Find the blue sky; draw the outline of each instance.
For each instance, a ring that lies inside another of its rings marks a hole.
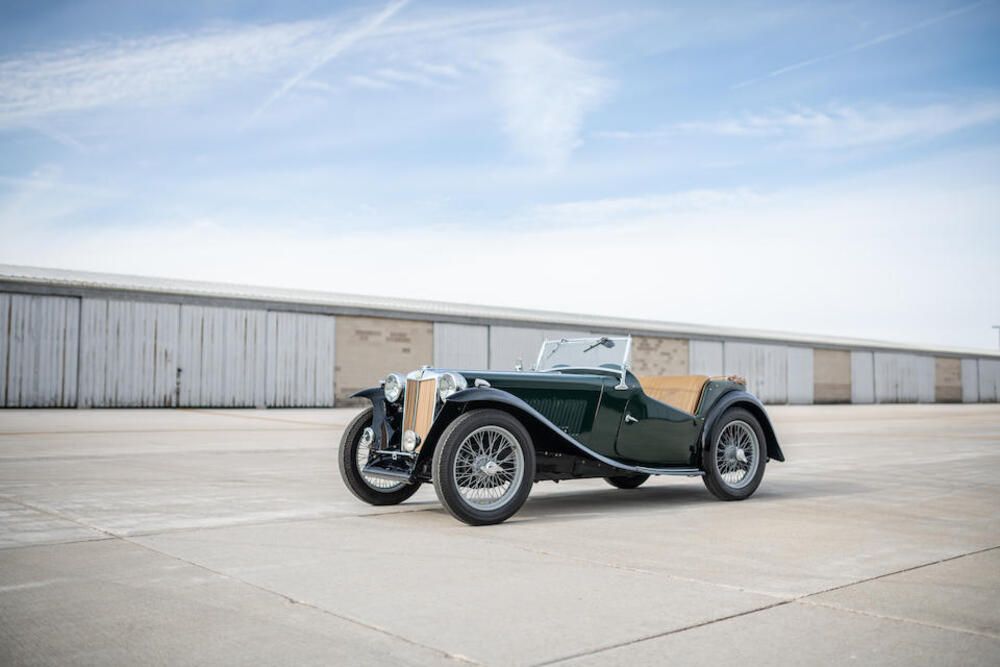
[[[91,2],[5,3],[0,15],[0,262],[517,306],[965,346],[995,347],[1000,300],[1000,2],[666,3],[445,3],[412,1],[387,3],[249,2]],[[412,260],[432,269],[426,281],[403,278],[403,268]]]

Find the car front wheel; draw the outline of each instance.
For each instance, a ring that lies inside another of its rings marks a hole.
[[[752,495],[761,482],[766,464],[765,440],[761,426],[753,414],[742,408],[729,408],[711,428],[709,448],[704,453],[703,466],[705,473],[702,479],[710,492],[721,500],[742,500]]]
[[[419,485],[380,479],[362,472],[369,459],[370,449],[361,443],[361,437],[365,428],[371,426],[373,419],[373,409],[369,408],[358,415],[347,427],[340,443],[339,458],[341,477],[348,488],[357,498],[372,505],[394,505],[405,501],[418,490]]]
[[[440,438],[434,452],[432,473],[437,496],[446,509],[456,518],[470,525],[485,525],[503,522],[517,512],[528,497],[534,481],[535,459],[533,446],[529,433],[517,419],[505,412],[492,409],[478,409],[465,413],[449,425]]]

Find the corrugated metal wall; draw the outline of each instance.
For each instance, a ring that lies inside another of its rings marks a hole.
[[[180,313],[179,357],[180,383],[179,406],[236,407],[265,406],[265,364],[266,310],[256,310],[182,305]]]
[[[336,321],[334,316],[283,312],[267,312],[267,353],[267,407],[329,407],[334,405],[335,395],[335,349]]]
[[[374,383],[389,370],[407,371],[429,363],[445,367],[512,369],[519,357],[527,370],[535,364],[542,340],[593,335],[581,330],[475,325],[369,317],[325,315],[255,309],[10,293],[0,293],[0,406],[186,406],[223,407],[344,405],[347,394]],[[944,357],[907,353],[811,349],[792,345],[710,341],[638,336],[633,339],[633,369],[640,374],[739,374],[747,376],[751,390],[767,403],[871,402],[996,401],[1000,398],[1000,360]]]
[[[725,342],[724,347],[724,374],[736,374],[746,377],[748,384],[748,390],[759,398],[762,402],[779,404],[788,402],[788,359],[787,348],[783,346],[755,344],[739,342]]]
[[[690,373],[697,375],[722,375],[724,371],[723,342],[713,341],[691,340],[689,344],[690,364]]]
[[[788,402],[792,404],[812,404],[814,397],[814,352],[812,348],[791,347],[787,349],[788,359]]]
[[[0,392],[0,407],[73,407],[77,398],[79,316],[80,302],[79,298],[0,293]]]
[[[874,368],[874,384],[875,402],[882,403],[933,402],[935,386],[934,373],[934,358],[900,353],[875,352],[873,356]]]
[[[863,351],[851,351],[851,403],[866,404],[875,402],[874,360],[871,352]]]
[[[180,305],[84,298],[82,304],[81,317],[80,370],[80,405],[86,407],[168,407],[177,405],[178,336],[180,313]]]
[[[980,359],[978,363],[978,376],[979,402],[998,402],[1000,399],[1000,360],[992,360]]]
[[[487,369],[489,362],[489,328],[485,326],[444,323],[434,323],[434,346],[433,365],[440,368],[469,369]]]
[[[961,359],[961,368],[962,401],[966,403],[974,403],[979,401],[979,384],[978,361],[974,359]]]

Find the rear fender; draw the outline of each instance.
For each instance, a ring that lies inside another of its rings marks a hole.
[[[707,452],[709,445],[709,435],[717,420],[731,407],[740,407],[747,410],[756,417],[760,424],[765,436],[767,457],[783,463],[785,459],[779,444],[772,424],[763,405],[757,397],[745,391],[734,390],[719,398],[709,413],[702,431],[702,453]]]

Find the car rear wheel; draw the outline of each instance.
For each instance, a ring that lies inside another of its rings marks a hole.
[[[468,412],[459,417],[446,428],[436,446],[433,458],[432,473],[437,496],[446,509],[456,518],[470,525],[485,525],[503,522],[517,512],[528,497],[534,481],[535,459],[533,446],[529,433],[517,419],[505,412],[492,409],[480,409]]]
[[[753,414],[742,408],[729,408],[713,426],[710,433],[710,444],[704,454],[703,465],[705,472],[703,480],[710,492],[721,500],[742,500],[752,495],[761,482],[766,464],[765,440],[761,426]]]
[[[373,419],[373,409],[369,407],[352,420],[347,427],[341,440],[339,452],[340,473],[345,484],[354,495],[361,500],[372,505],[393,505],[403,502],[413,495],[419,489],[419,483],[411,484],[385,480],[364,474],[362,470],[368,461],[370,449],[361,443],[361,437],[365,428],[371,426]]]
[[[646,474],[637,474],[635,475],[627,475],[608,477],[604,478],[607,483],[614,487],[627,490],[637,488],[647,481],[650,476]]]

